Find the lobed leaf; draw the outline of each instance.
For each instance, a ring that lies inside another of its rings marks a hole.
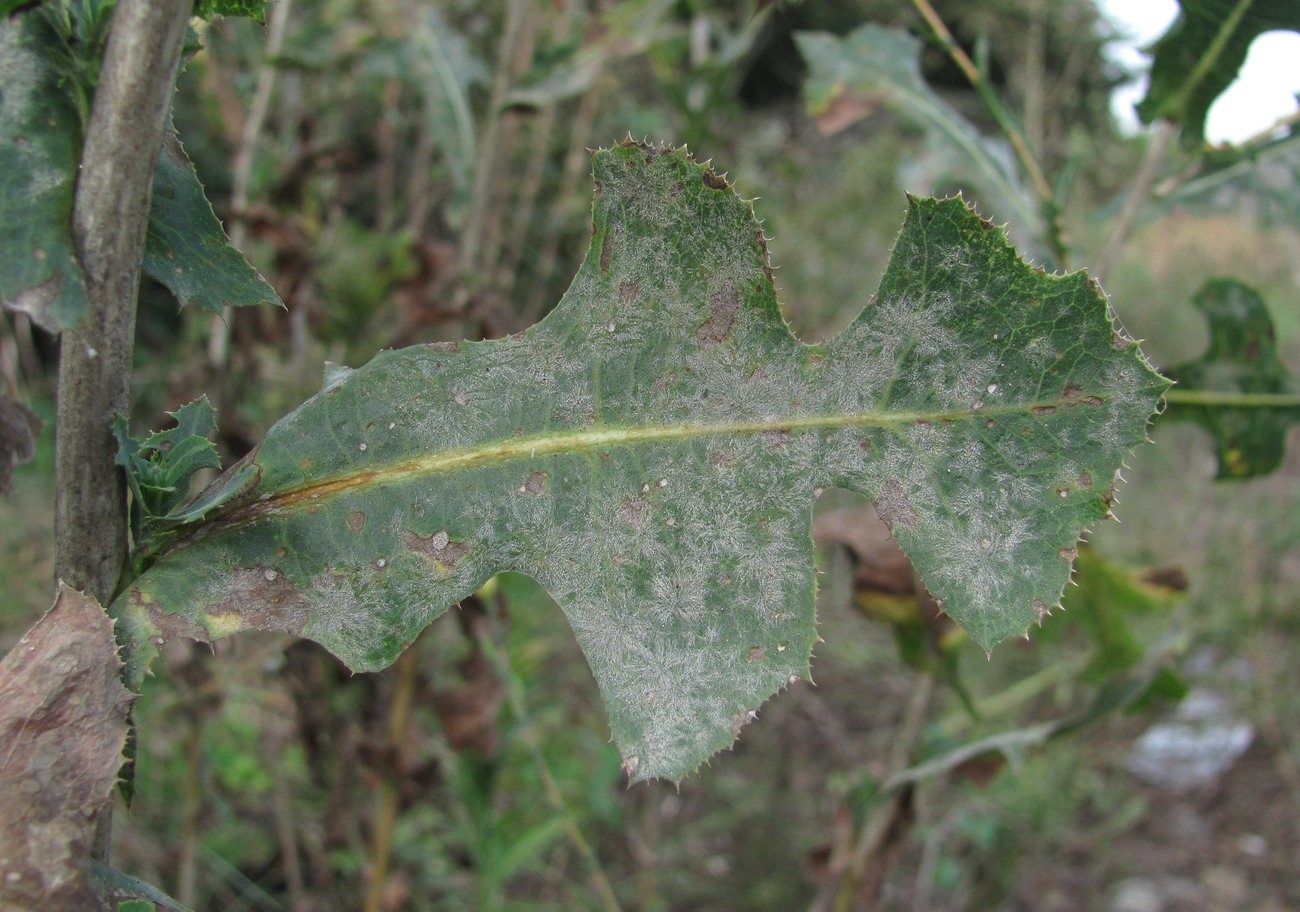
[[[680,777],[733,740],[761,703],[794,678],[806,678],[816,637],[810,508],[821,487],[840,486],[869,496],[941,605],[985,648],[1026,628],[1059,601],[1081,529],[1108,514],[1117,468],[1144,433],[1165,383],[1112,324],[1105,300],[1086,275],[1050,276],[1025,264],[997,230],[958,200],[913,199],[879,292],[850,326],[824,345],[800,345],[780,315],[762,233],[751,209],[715,171],[678,150],[626,143],[593,156],[596,190],[591,247],[568,293],[545,321],[510,339],[392,350],[345,374],[277,424],[241,469],[240,492],[190,529],[115,604],[132,652],[130,679],[138,684],[156,636],[182,634],[211,639],[245,628],[282,629],[319,641],[358,671],[383,668],[434,618],[501,571],[520,571],[539,581],[563,608],[601,689],[614,735],[632,778]]]
[[[1144,123],[1150,123],[1159,118],[1171,121],[1183,127],[1185,141],[1194,146],[1203,142],[1205,121],[1211,106],[1236,78],[1254,39],[1265,32],[1276,30],[1300,31],[1300,0],[1271,0],[1265,3],[1248,0],[1179,0],[1180,13],[1168,30],[1155,44],[1148,92],[1135,109]]]
[[[1271,316],[1263,300],[1252,288],[1234,280],[1218,279],[1205,282],[1192,301],[1209,322],[1210,346],[1201,358],[1171,369],[1168,374],[1179,383],[1177,396],[1170,397],[1169,419],[1189,420],[1203,427],[1215,440],[1219,464],[1218,477],[1243,479],[1271,472],[1281,464],[1289,427],[1300,422],[1300,384],[1280,360]]]

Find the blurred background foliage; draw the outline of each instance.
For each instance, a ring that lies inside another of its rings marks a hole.
[[[818,508],[823,570],[815,686],[799,684],[766,707],[735,748],[686,782],[625,787],[593,681],[558,608],[527,579],[506,576],[438,622],[386,673],[353,676],[315,644],[256,634],[205,647],[173,642],[136,711],[142,737],[135,804],[120,824],[114,862],[201,910],[749,909],[1120,909],[1136,884],[1157,884],[1167,908],[1278,910],[1300,906],[1300,639],[1300,515],[1293,496],[1300,465],[1293,445],[1271,475],[1218,484],[1215,443],[1193,424],[1161,423],[1132,463],[1117,514],[1081,554],[1077,588],[1030,642],[1005,643],[988,660],[939,618],[862,503],[829,491]],[[222,457],[241,457],[273,422],[319,387],[323,361],[357,365],[383,346],[506,335],[539,320],[563,293],[589,240],[588,149],[632,137],[683,143],[719,164],[763,218],[788,319],[805,340],[832,335],[870,299],[911,193],[963,193],[1051,268],[1094,266],[1127,327],[1159,366],[1191,364],[1210,346],[1207,326],[1191,302],[1206,278],[1240,278],[1270,306],[1281,364],[1300,366],[1300,163],[1289,133],[1244,152],[1167,147],[1156,156],[1161,182],[1108,251],[1151,138],[1116,132],[1108,94],[1125,77],[1102,53],[1111,29],[1088,0],[935,0],[934,9],[975,63],[1046,179],[1046,200],[1005,142],[1004,125],[912,5],[882,0],[771,3],[748,0],[278,1],[263,24],[227,18],[201,26],[202,49],[180,76],[174,123],[228,232],[288,305],[212,316],[177,308],[160,286],[142,289],[136,381],[138,428],[205,392],[218,408]],[[1042,233],[999,210],[971,163],[891,90],[814,92],[819,68],[848,62],[802,57],[797,33],[827,33],[840,48],[866,22],[923,38],[915,64],[938,110],[973,136]],[[1179,792],[1139,779],[1125,768],[1135,738],[1189,689],[1212,688],[1256,736],[1231,773]],[[45,609],[53,563],[49,509],[53,457],[47,429],[30,464],[18,468],[0,526],[1,648]],[[9,313],[0,362],[10,386],[50,418],[55,342]],[[850,882],[854,906],[834,905]]]

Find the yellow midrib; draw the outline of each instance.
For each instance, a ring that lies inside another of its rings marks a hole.
[[[494,462],[648,442],[678,440],[692,437],[736,435],[815,428],[874,427],[883,428],[1008,415],[1028,415],[1038,408],[1066,408],[1084,405],[1078,401],[1058,399],[1046,402],[927,412],[865,412],[848,415],[822,415],[794,418],[699,424],[655,425],[576,430],[517,437],[489,445],[434,454],[389,465],[378,469],[361,469],[346,475],[315,482],[237,507],[218,520],[223,523],[235,523],[311,501],[376,484],[397,482],[419,476],[457,470]]]

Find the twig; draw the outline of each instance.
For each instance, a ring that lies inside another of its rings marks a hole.
[[[1149,200],[1157,172],[1178,129],[1173,123],[1161,119],[1157,124],[1127,198],[1102,252],[1094,263],[1090,271],[1105,280],[1123,248],[1138,213]]]

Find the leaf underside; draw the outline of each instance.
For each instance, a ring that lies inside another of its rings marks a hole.
[[[748,204],[719,175],[681,150],[626,143],[593,156],[596,190],[591,248],[569,291],[546,320],[510,339],[384,351],[363,368],[333,376],[326,389],[275,425],[252,458],[255,485],[195,526],[118,600],[138,681],[157,635],[216,637],[246,628],[282,629],[319,641],[357,671],[384,668],[432,620],[499,571],[516,570],[537,579],[563,608],[594,672],[630,776],[679,778],[732,741],[760,704],[794,678],[806,678],[816,634],[810,518],[817,489],[836,485],[868,496],[944,607],[985,648],[1024,630],[1059,602],[1080,531],[1108,513],[1116,471],[1144,432],[1165,383],[1113,326],[1104,299],[1086,275],[1048,276],[1026,265],[997,230],[956,200],[913,199],[878,294],[847,329],[825,345],[800,345],[780,315],[762,233]]]

